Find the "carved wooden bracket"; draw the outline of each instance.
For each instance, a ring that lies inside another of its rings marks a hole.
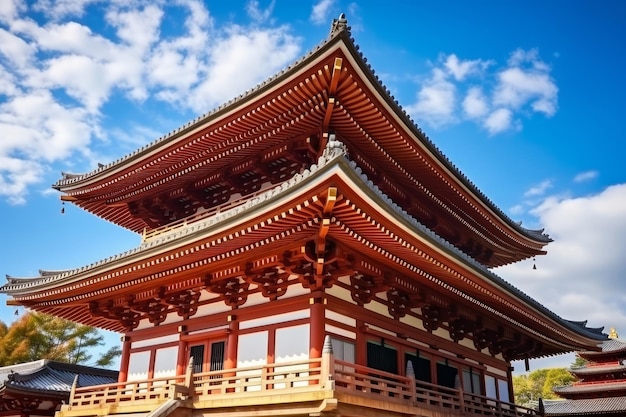
[[[110,300],[103,304],[96,302],[90,302],[89,307],[91,314],[107,319],[119,321],[126,330],[129,331],[135,328],[139,325],[140,317],[140,313],[131,309],[128,304],[115,306],[112,300]]]
[[[191,290],[186,290],[170,293],[163,293],[162,300],[169,305],[174,307],[175,310],[180,317],[187,319],[195,314],[198,307],[198,303],[201,293],[199,290]]]
[[[207,283],[207,289],[211,292],[219,294],[223,297],[225,304],[231,307],[238,307],[246,303],[250,283],[239,277],[232,277],[227,279]]]
[[[257,269],[254,268],[252,263],[248,263],[246,267],[246,280],[250,283],[256,284],[260,289],[263,295],[271,300],[275,300],[286,293],[289,283],[289,278],[290,274],[277,266],[273,266]]]

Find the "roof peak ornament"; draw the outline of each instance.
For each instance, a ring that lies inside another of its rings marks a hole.
[[[330,36],[332,37],[345,30],[349,31],[351,28],[347,25],[347,20],[344,13],[341,13],[338,19],[333,19],[333,21],[331,25]]]
[[[326,146],[323,151],[322,155],[318,161],[318,165],[323,165],[327,162],[339,156],[348,156],[348,151],[347,146],[341,141],[337,139],[334,133],[329,133],[328,140]]]

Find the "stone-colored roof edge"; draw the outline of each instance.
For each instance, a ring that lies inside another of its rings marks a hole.
[[[608,372],[622,371],[626,371],[626,365],[622,364],[614,364],[610,365],[598,365],[591,367],[586,366],[572,367],[571,366],[568,371],[576,375],[585,375],[602,374]]]
[[[79,382],[81,377],[91,379],[100,378],[102,383],[108,379],[111,384],[117,381],[119,373],[118,371],[95,367],[87,365],[66,363],[47,359],[41,360],[8,366],[0,369],[9,368],[13,372],[5,373],[6,378],[2,381],[2,385],[12,391],[43,394],[50,396],[64,396],[69,393],[72,383],[62,372],[67,372],[78,377]],[[40,376],[43,376],[46,385],[36,382]],[[60,384],[68,388],[59,389]]]
[[[585,357],[585,356],[600,357],[609,355],[614,354],[623,353],[626,360],[626,341],[621,339],[608,339],[603,341],[601,345],[601,350],[597,351],[581,351],[577,352],[580,356]]]
[[[543,403],[546,416],[561,416],[604,415],[622,415],[626,414],[626,396],[611,397],[592,399],[568,400],[543,400]]]

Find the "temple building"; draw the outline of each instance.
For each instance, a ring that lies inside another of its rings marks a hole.
[[[576,354],[585,361],[583,365],[570,368],[570,372],[576,377],[576,382],[569,385],[555,387],[554,392],[565,400],[545,401],[544,404],[546,416],[586,416],[591,415],[626,416],[626,341],[620,340],[616,331],[612,328],[609,335],[610,339],[602,343],[600,351],[581,351]]]
[[[377,417],[486,415],[519,416],[538,412],[514,405],[511,362],[594,348],[606,338],[601,329],[588,328],[584,323],[565,320],[493,273],[490,269],[543,255],[551,238],[541,230],[528,230],[507,216],[445,157],[410,118],[366,63],[343,16],[333,22],[328,38],[289,67],[231,101],[122,158],[84,174],[66,174],[54,185],[63,200],[139,235],[138,247],[86,266],[24,278],[10,277],[0,291],[10,296],[9,303],[122,334],[122,356],[117,384],[75,388],[58,417],[132,414],[136,416],[290,416]]]
[[[109,370],[48,360],[40,360],[3,367],[0,367],[0,416],[7,417],[53,417],[62,405],[68,402],[72,386],[81,387],[115,383],[118,378],[118,372]]]

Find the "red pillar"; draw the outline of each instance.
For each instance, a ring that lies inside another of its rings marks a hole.
[[[186,374],[188,359],[187,354],[187,343],[183,340],[179,340],[178,346],[178,350],[176,370],[176,375],[179,376]]]
[[[127,381],[129,365],[130,353],[131,344],[130,337],[125,335],[121,337],[122,345],[122,352],[120,362],[120,370],[118,376],[118,382],[125,382]]]
[[[311,293],[310,304],[310,351],[309,356],[311,359],[316,358],[321,358],[322,354],[325,332],[325,300],[322,292]]]
[[[229,318],[229,326],[226,347],[226,356],[224,362],[224,369],[232,369],[236,368],[237,364],[238,339],[239,327],[239,323],[235,315],[231,315]]]

